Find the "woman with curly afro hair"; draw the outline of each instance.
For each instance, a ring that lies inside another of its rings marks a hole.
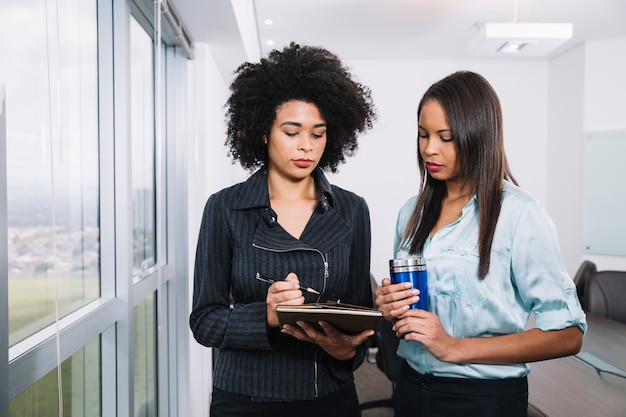
[[[369,88],[356,81],[338,57],[325,49],[292,43],[281,51],[275,50],[257,63],[244,63],[237,70],[226,105],[228,154],[253,174],[246,181],[224,189],[209,197],[205,207],[196,250],[193,305],[189,324],[197,341],[205,346],[220,348],[214,370],[211,416],[360,416],[353,372],[363,362],[372,330],[347,335],[326,322],[280,326],[276,312],[277,304],[296,305],[334,300],[369,307],[373,306],[370,282],[370,221],[368,208],[364,198],[329,183],[323,171],[336,172],[340,164],[358,148],[357,135],[372,128],[376,113]]]

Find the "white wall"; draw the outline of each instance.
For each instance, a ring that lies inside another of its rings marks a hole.
[[[611,38],[587,43],[584,70],[584,110],[583,127],[585,132],[608,130],[626,130],[626,37]],[[586,254],[582,258],[594,261],[600,270],[626,270],[626,257],[590,255]],[[607,178],[607,181],[619,181],[623,184],[626,178]],[[582,241],[578,247],[582,249]]]
[[[596,263],[599,270],[615,269],[626,270],[626,257],[593,255],[583,253],[583,196],[584,148],[585,132],[592,131],[626,129],[626,80],[623,75],[626,71],[626,37],[621,37],[590,42],[573,49],[552,60],[550,64],[549,89],[548,170],[547,182],[549,191],[547,207],[559,232],[559,240],[568,271],[573,276],[582,261],[588,259]],[[607,178],[607,181],[626,181],[626,178]]]
[[[194,260],[196,244],[203,208],[209,195],[224,187],[240,180],[243,176],[243,170],[232,164],[226,156],[226,149],[223,145],[225,138],[224,110],[223,105],[227,100],[229,91],[208,47],[202,44],[195,44],[195,59],[189,62],[188,80],[189,108],[196,112],[188,115],[193,136],[188,139],[188,182],[189,266],[189,295],[192,300]],[[211,350],[197,343],[190,332],[190,361],[190,389],[189,396],[191,416],[208,416],[212,383],[212,361]]]
[[[367,200],[370,210],[372,225],[372,273],[379,280],[388,275],[388,260],[393,257],[393,237],[397,213],[402,204],[411,196],[415,194],[418,186],[416,137],[417,129],[416,115],[418,102],[425,91],[432,83],[455,71],[468,70],[480,73],[486,77],[498,93],[502,104],[504,116],[505,144],[511,168],[518,181],[544,204],[547,197],[547,131],[548,63],[536,61],[400,61],[392,62],[370,61],[346,62],[362,82],[370,87],[379,113],[379,118],[373,130],[361,138],[359,152],[340,167],[340,173],[330,176],[332,182],[360,194]]]
[[[581,45],[554,59],[550,64],[549,89],[548,164],[548,175],[546,179],[549,190],[547,207],[558,230],[562,254],[570,275],[573,276],[581,262],[583,207],[583,161],[584,139],[583,124],[584,102],[584,72],[585,46]]]

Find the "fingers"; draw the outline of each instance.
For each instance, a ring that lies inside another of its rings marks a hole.
[[[307,333],[304,328],[308,326],[306,323],[301,326],[291,325],[285,324],[281,329],[281,333],[287,334],[294,337],[299,340],[311,341]]]
[[[276,305],[281,304],[296,305],[300,305],[304,303],[305,299],[299,287],[298,279],[295,273],[290,273],[285,279],[274,282],[268,289],[266,300],[267,308],[267,323],[269,328],[278,327],[278,319],[276,313]]]
[[[287,282],[295,283],[296,287],[299,285],[299,280],[297,276],[294,272],[290,272],[286,277],[284,281]]]
[[[390,320],[401,315],[409,309],[411,304],[416,303],[419,299],[419,290],[411,287],[413,286],[409,283],[405,283],[391,284],[388,279],[383,279],[383,286],[376,288],[376,298],[375,302],[379,310],[383,311],[384,317],[385,319]]]
[[[419,335],[423,333],[419,322],[415,321],[406,318],[396,321],[392,327],[392,329],[396,334],[396,336],[404,338],[404,340],[416,340],[415,338]]]
[[[363,343],[376,332],[372,329],[371,329],[352,335],[348,335],[340,331],[330,324],[324,321],[321,321],[316,324],[320,327],[317,327],[310,323],[299,321],[296,326],[292,325],[286,325],[280,330],[284,333],[297,337],[302,340],[303,337],[306,337],[308,341],[319,344],[321,344],[326,341],[344,339],[349,340],[349,345],[352,347],[356,347]]]
[[[376,332],[372,328],[353,335],[348,335],[336,329],[335,327],[328,323],[320,320],[319,325],[327,336],[331,338],[348,337],[351,341],[351,345],[355,347],[358,346],[364,342]]]
[[[336,337],[343,334],[331,325],[325,322],[321,321],[316,324],[320,327],[317,327],[312,324],[302,321],[298,321],[297,326],[291,325],[287,325],[283,326],[282,331],[293,336],[300,336],[299,339],[304,340],[303,337],[308,341],[315,343],[320,342],[323,338]]]
[[[370,337],[374,335],[375,331],[373,330],[367,330],[358,334],[350,336],[353,341],[355,344],[355,346],[358,346],[367,341]]]
[[[284,280],[279,280],[270,286],[270,289],[273,289],[274,292],[288,291],[299,290],[299,281],[297,275],[291,271]]]
[[[429,339],[433,338],[437,335],[445,334],[436,315],[426,311],[418,309],[411,309],[402,314],[392,327],[392,330],[395,331],[397,336],[402,337],[406,340],[416,340],[426,344]]]
[[[366,330],[360,333],[353,335],[348,335],[341,332],[327,322],[318,322],[319,328],[315,327],[311,323],[299,322],[297,326],[289,325],[285,325],[281,330],[282,333],[291,335],[299,340],[317,344],[328,353],[335,358],[341,360],[347,360],[353,358],[356,353],[356,348],[363,343],[374,334],[374,330]]]
[[[284,283],[276,283],[272,284],[268,290],[267,299],[266,301],[271,304],[286,304],[295,305],[304,303],[304,297],[301,290],[297,286],[294,288],[290,285],[284,285]]]
[[[419,294],[419,290],[412,288],[412,283],[404,282],[406,283],[389,284],[378,287],[375,292],[377,301],[379,300],[384,301],[390,302],[395,301]]]
[[[299,281],[297,275],[293,272],[288,274],[285,280],[278,280],[269,287],[268,292],[267,302],[275,304],[287,304],[296,305],[304,303],[304,297],[301,290],[299,288]]]
[[[320,330],[312,325],[312,324],[300,321],[295,325],[285,325],[281,328],[281,332],[289,335],[299,340],[319,344],[324,338],[328,337],[323,329]]]

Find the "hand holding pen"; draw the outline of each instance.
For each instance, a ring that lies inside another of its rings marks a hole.
[[[261,274],[257,272],[256,275],[256,279],[260,281],[272,284],[280,280],[270,277]],[[318,295],[321,295],[319,294],[321,293],[314,289],[309,287],[305,287],[300,285],[299,288],[302,291]]]

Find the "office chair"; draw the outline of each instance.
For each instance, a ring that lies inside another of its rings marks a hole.
[[[626,295],[626,271],[598,271],[588,278],[585,291],[585,297],[586,311],[604,316],[604,317],[626,323],[626,303],[623,302]]]
[[[549,417],[542,410],[530,403],[528,405],[528,417]]]
[[[393,390],[395,387],[395,382],[400,372],[401,366],[404,359],[396,355],[399,340],[392,328],[392,323],[382,318],[375,332],[371,339],[371,347],[376,348],[375,362],[377,367],[390,381],[392,385],[392,396],[389,398],[365,402],[360,405],[361,410],[363,410],[380,407],[386,407],[393,408]],[[375,290],[379,286],[373,275],[370,275],[371,286],[373,297],[375,297]]]
[[[585,309],[585,287],[589,277],[597,271],[596,264],[588,260],[584,260],[579,267],[573,279],[576,287],[578,297],[580,302],[583,309]]]
[[[370,401],[360,404],[361,410],[380,407],[386,407],[393,408],[393,390],[395,387],[395,382],[399,375],[403,359],[396,354],[399,340],[392,328],[392,323],[382,318],[371,340],[372,347],[377,347],[375,358],[376,365],[392,383],[392,394],[390,398]]]

